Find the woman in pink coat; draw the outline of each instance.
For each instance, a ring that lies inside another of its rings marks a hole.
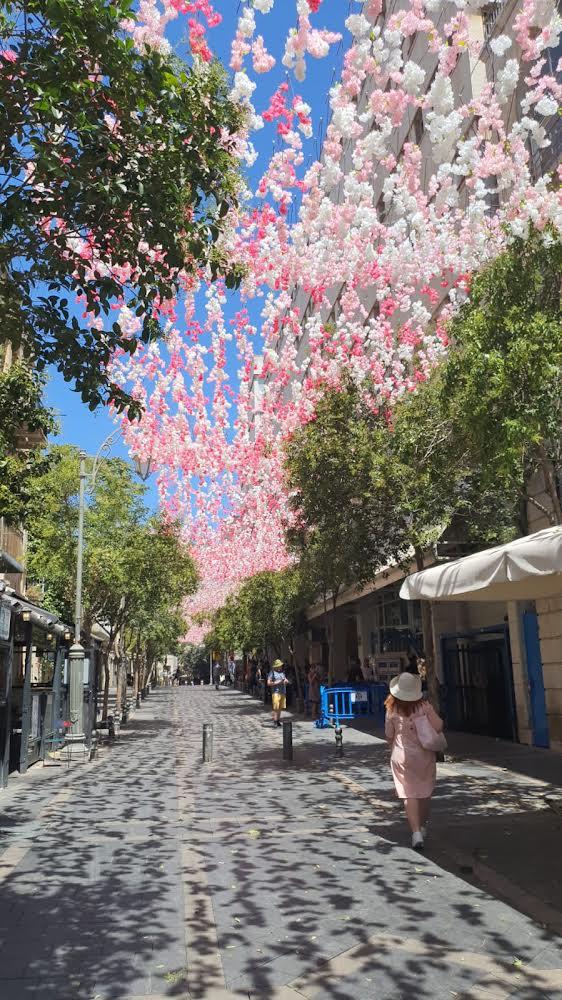
[[[431,802],[436,776],[436,755],[434,751],[424,749],[418,737],[415,719],[424,714],[436,732],[443,732],[443,723],[428,701],[422,700],[422,685],[420,677],[409,673],[404,673],[392,679],[390,686],[390,694],[386,701],[385,735],[391,746],[391,768],[398,798],[404,800],[406,814],[412,833],[412,847],[417,850],[423,850]]]

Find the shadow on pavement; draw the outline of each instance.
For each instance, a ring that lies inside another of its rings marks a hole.
[[[150,694],[147,714],[135,716],[130,730],[98,764],[81,766],[51,782],[48,794],[35,784],[17,790],[3,824],[22,853],[13,870],[2,874],[0,1000],[120,1000],[151,997],[210,999],[218,965],[228,989],[270,1000],[280,986],[290,983],[304,995],[335,1000],[439,1000],[459,996],[492,974],[506,979],[521,1000],[552,996],[537,970],[562,968],[562,951],[547,930],[426,858],[412,853],[390,778],[387,749],[381,744],[350,744],[340,760],[326,735],[295,725],[295,763],[282,764],[280,732],[263,728],[264,713],[240,693],[181,687]],[[442,779],[434,818],[457,816],[485,828],[495,817],[495,798],[512,819],[525,805],[524,793],[511,782],[499,783],[485,804],[477,780],[461,776]],[[205,721],[214,721],[215,757],[211,766],[201,766],[201,729]],[[41,810],[40,829],[25,833],[37,820]],[[186,957],[185,913],[190,921]]]
[[[457,997],[492,970],[513,980],[514,995],[529,1000],[547,996],[531,963],[543,953],[562,967],[562,956],[552,935],[509,907],[409,849],[405,827],[390,781],[387,749],[381,745],[348,747],[343,758],[336,758],[332,745],[302,735],[303,725],[294,727],[298,744],[293,764],[282,763],[280,734],[240,722],[239,693],[215,701],[215,764],[194,774],[188,783],[198,805],[193,830],[197,853],[208,880],[227,985],[252,995],[271,996],[276,988],[289,982],[305,993],[312,982],[315,997],[348,998]],[[474,814],[480,825],[487,823],[477,782],[448,778],[440,783],[439,810],[463,819]],[[508,785],[495,789],[504,809],[521,807],[520,790]],[[192,969],[190,980],[196,996],[205,996],[205,974]],[[205,949],[207,939],[204,932],[191,943],[195,953]],[[360,794],[348,782],[362,782]]]

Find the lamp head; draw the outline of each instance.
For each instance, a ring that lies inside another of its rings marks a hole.
[[[148,457],[142,458],[137,455],[133,456],[134,465],[137,474],[142,481],[147,481],[153,470],[153,462],[152,453]]]

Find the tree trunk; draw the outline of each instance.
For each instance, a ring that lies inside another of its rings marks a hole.
[[[562,506],[552,463],[548,457],[544,446],[540,445],[537,450],[539,455],[540,465],[544,478],[546,491],[552,504],[552,515],[551,519],[553,524],[562,525]]]
[[[123,688],[122,677],[124,666],[123,660],[120,654],[119,654],[116,661],[116,697],[115,708],[116,714],[120,714],[122,711],[123,700],[122,695]]]
[[[103,654],[104,687],[103,692],[102,721],[106,721],[108,716],[109,687],[110,685],[110,671],[109,662],[110,650],[106,649]]]
[[[436,711],[440,711],[440,686],[436,671],[433,628],[432,606],[430,601],[421,600],[422,631],[428,691],[430,700]],[[422,548],[416,547],[415,554],[417,570],[420,571],[424,569],[424,557]]]

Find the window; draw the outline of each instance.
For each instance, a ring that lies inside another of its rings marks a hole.
[[[341,297],[345,286],[342,286],[334,302],[331,310],[326,322],[336,325],[341,314]]]
[[[419,107],[415,115],[407,137],[407,141],[414,142],[419,146],[423,138],[424,130],[423,116],[422,109]]]
[[[557,76],[557,69],[558,63],[562,57],[562,34],[558,40],[558,45],[554,48],[547,48],[543,53],[546,59],[546,64],[543,71],[548,75]]]
[[[497,0],[497,2],[488,3],[482,10],[482,14],[484,25],[484,34],[486,39],[488,39],[492,33],[494,25],[502,10],[507,0]]]
[[[307,320],[308,320],[315,310],[315,305],[311,296],[308,302],[300,321],[301,334],[297,337],[295,337],[295,347],[299,348],[298,347],[301,342]]]
[[[493,215],[500,209],[500,197],[496,180],[491,177],[485,179],[485,185],[487,190],[486,199],[486,214]]]

